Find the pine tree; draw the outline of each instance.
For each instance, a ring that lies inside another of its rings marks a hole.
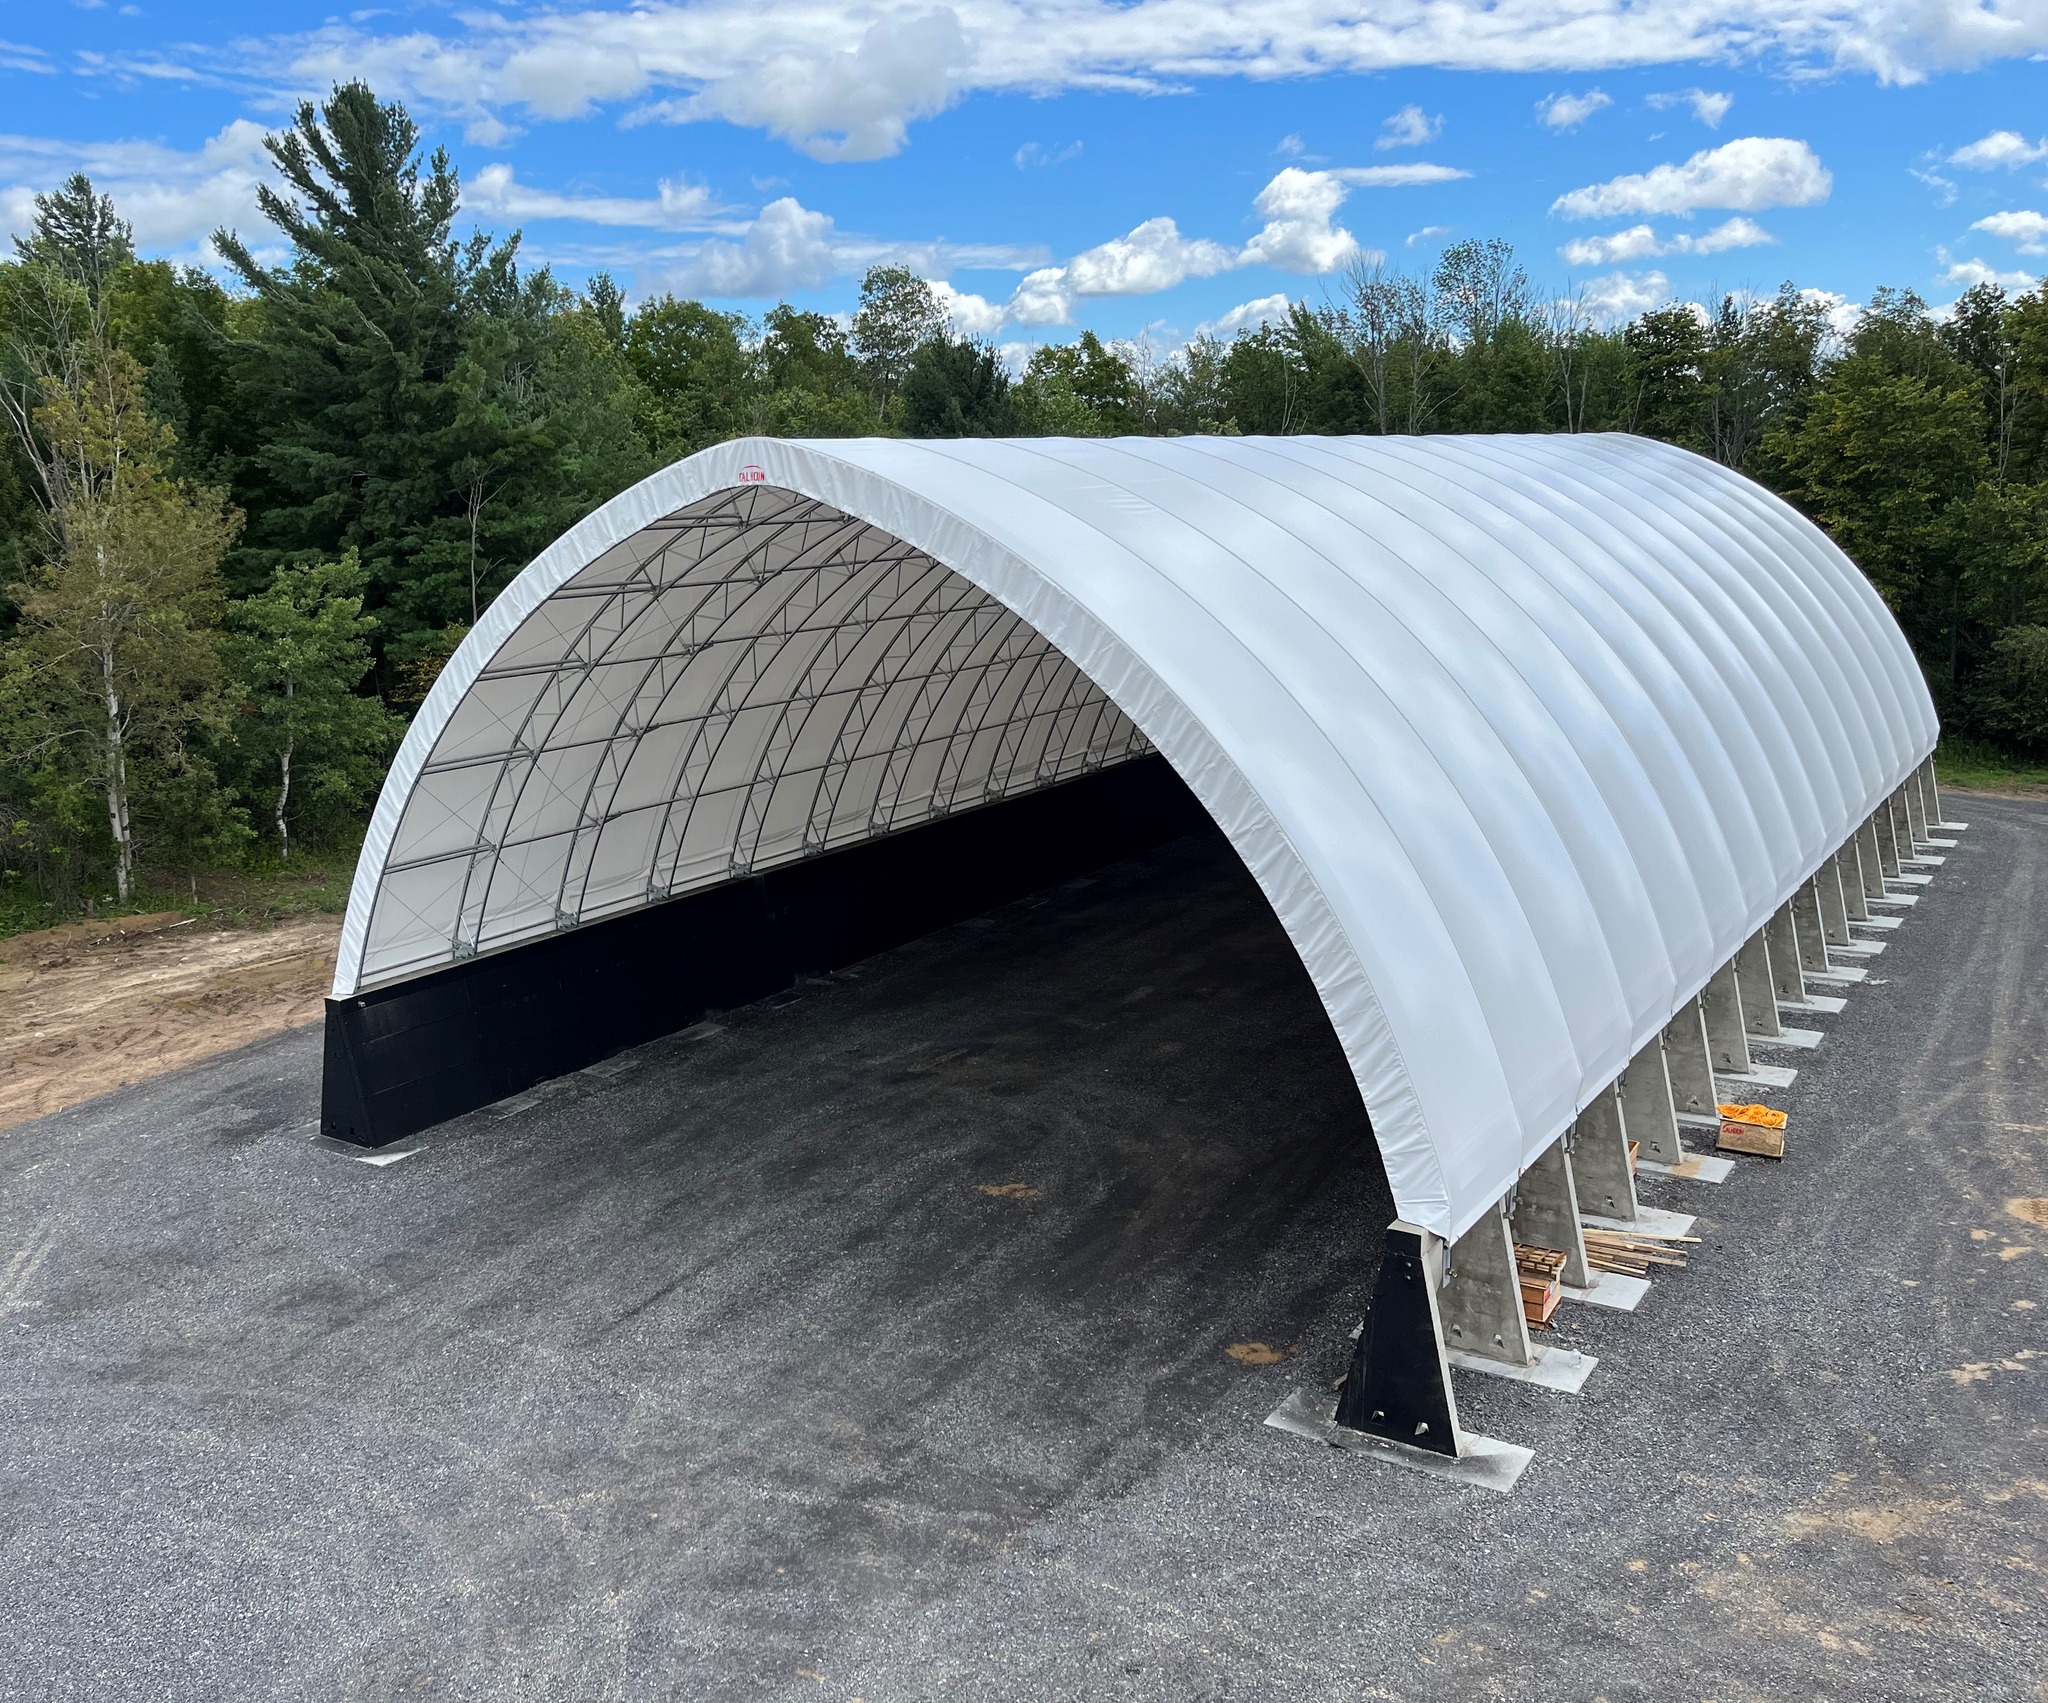
[[[284,561],[330,560],[355,549],[386,646],[387,681],[440,643],[435,634],[479,611],[498,588],[567,525],[646,467],[625,403],[626,370],[602,336],[581,339],[576,324],[602,325],[604,291],[589,312],[543,272],[521,275],[516,237],[453,236],[460,186],[443,150],[422,158],[419,132],[404,108],[353,82],[318,107],[303,103],[289,128],[267,143],[284,188],[259,190],[261,210],[293,246],[288,266],[267,268],[235,234],[218,233],[216,245],[259,304],[235,350],[235,374],[253,429],[236,463],[236,489],[255,520],[231,571],[240,589],[261,590]]]
[[[132,227],[117,216],[112,197],[98,192],[86,173],[73,173],[57,191],[34,196],[31,235],[15,238],[15,248],[23,263],[48,268],[79,286],[97,304],[121,270],[135,261]]]
[[[1012,427],[1009,380],[995,352],[974,342],[939,339],[922,344],[903,380],[897,400],[905,433],[918,437],[980,437],[1005,435]]]
[[[461,354],[465,257],[450,235],[460,189],[443,151],[433,153],[422,176],[417,130],[401,107],[379,103],[366,85],[340,87],[320,109],[303,102],[289,128],[266,143],[285,189],[258,186],[259,207],[293,247],[288,266],[269,268],[233,232],[217,232],[214,244],[263,309],[236,352],[236,373],[246,406],[260,421],[261,435],[238,470],[238,491],[253,520],[233,571],[245,588],[259,589],[282,560],[334,556],[355,545],[380,599],[405,607],[413,560],[437,519],[457,521],[460,502],[427,453],[428,442],[451,424],[456,397],[448,381]],[[414,624],[434,624],[431,611],[406,607]]]

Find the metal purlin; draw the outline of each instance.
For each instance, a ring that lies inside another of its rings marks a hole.
[[[782,703],[782,713],[763,744],[745,788],[742,817],[754,811],[750,800],[764,778],[780,778],[781,766],[800,741],[808,717],[834,691],[834,681],[865,638],[885,624],[897,625],[915,616],[916,609],[896,613],[905,598],[915,593],[920,605],[934,594],[941,578],[928,558],[907,550],[857,564],[846,580],[817,598],[802,627],[785,639],[763,676],[797,640],[817,635],[819,642],[802,666],[800,679]],[[850,608],[825,626],[813,628],[808,623],[847,589],[857,589]],[[755,849],[742,851],[736,842],[730,862],[736,871],[752,868]],[[805,712],[794,733],[788,732],[792,712],[800,707]],[[687,822],[675,839],[678,858],[687,839]],[[672,815],[678,790],[673,784],[665,811]],[[658,869],[662,857],[658,849],[652,865]],[[766,805],[759,812],[761,824],[766,820]],[[718,752],[709,761],[715,767]]]

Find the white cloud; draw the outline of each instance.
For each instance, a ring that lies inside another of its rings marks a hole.
[[[1777,240],[1767,230],[1746,217],[1735,216],[1697,236],[1690,236],[1682,233],[1672,238],[1665,252],[1698,255],[1709,255],[1739,248],[1773,244]]]
[[[1926,185],[1934,192],[1938,206],[1946,206],[1953,204],[1957,197],[1957,186],[1953,181],[1926,167],[1908,167],[1909,175]]]
[[[2048,157],[2048,141],[2028,142],[2019,132],[2000,129],[1947,155],[1947,163],[1967,169],[1985,171],[2000,169],[2012,170]]]
[[[819,287],[836,277],[857,276],[873,264],[900,264],[928,279],[942,279],[954,269],[1023,270],[1042,264],[1044,251],[1034,246],[888,240],[839,230],[832,218],[785,196],[768,203],[755,218],[718,226],[727,235],[700,243],[647,252],[573,255],[576,264],[626,265],[653,276],[654,287],[723,298],[772,298]],[[957,296],[963,321],[975,317],[977,298],[962,293]]]
[[[1071,320],[1074,304],[1073,293],[1066,287],[1064,267],[1048,267],[1031,272],[1017,286],[1006,309],[1006,320],[1012,324],[1029,327],[1065,324]]]
[[[1004,325],[1006,318],[1005,308],[977,294],[959,291],[945,280],[928,280],[929,287],[946,315],[955,336],[982,339],[992,335]]]
[[[1550,96],[1537,103],[1536,112],[1540,122],[1550,129],[1561,131],[1575,128],[1600,111],[1612,105],[1612,98],[1596,88],[1581,94],[1564,93]]]
[[[1749,211],[1778,206],[1807,206],[1826,200],[1833,180],[1813,150],[1804,141],[1782,138],[1749,137],[1696,153],[1682,165],[1662,164],[1645,173],[1627,175],[1568,193],[1553,203],[1552,211],[1572,219],[1638,214],[1688,214],[1703,207]]]
[[[938,6],[918,16],[885,15],[868,24],[856,43],[822,53],[808,44],[818,39],[817,21],[786,19],[781,40],[768,45],[761,61],[704,79],[690,95],[649,106],[640,117],[681,122],[715,119],[764,130],[822,161],[857,161],[885,157],[901,150],[911,122],[941,112],[958,97],[970,54],[955,10]],[[544,57],[535,69],[544,79],[552,72]]]
[[[495,162],[480,169],[464,187],[464,207],[513,219],[569,219],[609,226],[678,231],[709,229],[715,215],[725,211],[705,187],[663,179],[654,198],[635,198],[572,194],[536,189],[517,182],[511,165]]]
[[[1655,109],[1663,110],[1683,105],[1690,109],[1695,119],[1710,128],[1717,128],[1734,102],[1734,97],[1730,94],[1693,87],[1685,90],[1654,93],[1647,97],[1647,104]]]
[[[1579,266],[1611,265],[1659,255],[1664,252],[1664,246],[1651,225],[1642,224],[1605,236],[1576,239],[1563,245],[1558,252],[1568,265]]]
[[[778,296],[821,286],[842,270],[833,219],[803,207],[792,197],[783,197],[766,205],[737,242],[716,240],[701,245],[675,276],[676,285],[690,293],[718,297]]]
[[[1031,358],[1039,345],[1022,341],[1008,341],[996,345],[996,352],[999,360],[1013,381],[1022,378],[1026,372]]]
[[[1185,237],[1170,216],[1147,220],[1126,235],[1077,254],[1063,266],[1042,268],[1025,276],[1008,307],[1011,320],[1022,325],[1068,324],[1077,298],[1150,294],[1175,287],[1190,277],[1212,276],[1239,263],[1238,257],[1223,245],[1208,239]]]
[[[15,135],[0,135],[0,201],[12,232],[23,233],[32,214],[32,194],[51,190],[73,171],[86,171],[100,191],[114,195],[119,214],[133,225],[138,247],[145,253],[211,261],[210,234],[221,226],[249,228],[260,219],[255,200],[256,185],[269,177],[262,125],[236,119],[194,151],[179,151],[154,142],[118,141],[78,143]]]
[[[524,133],[521,128],[508,123],[487,109],[477,108],[466,119],[463,132],[465,140],[477,146],[489,148],[502,148]]]
[[[1190,238],[1168,216],[1147,220],[1127,234],[1076,255],[1063,265],[1037,268],[1021,280],[1008,305],[1008,322],[1022,327],[1071,323],[1077,300],[1089,297],[1148,294],[1170,289],[1192,277],[1206,277],[1253,264],[1311,276],[1331,272],[1355,258],[1378,259],[1376,251],[1362,249],[1350,231],[1335,223],[1335,216],[1357,182],[1375,184],[1441,180],[1439,176],[1413,178],[1415,170],[1457,177],[1466,174],[1439,167],[1346,168],[1318,171],[1290,165],[1275,175],[1255,199],[1254,209],[1263,222],[1258,233],[1237,251],[1208,238]]]
[[[1837,292],[1809,287],[1798,292],[1802,299],[1821,308],[1825,315],[1830,332],[1837,340],[1846,338],[1866,314],[1864,306]]]
[[[1405,240],[1405,246],[1413,248],[1418,242],[1430,240],[1450,234],[1451,227],[1440,225],[1427,225],[1412,233]]]
[[[1403,187],[1434,184],[1465,179],[1472,175],[1471,171],[1427,162],[1408,162],[1400,164],[1364,167],[1336,168],[1332,174],[1351,187]]]
[[[2048,216],[2037,211],[2016,210],[1996,213],[1975,222],[1971,228],[2014,242],[2024,254],[2048,254]]]
[[[1331,219],[1350,192],[1343,174],[1288,167],[1275,176],[1256,198],[1255,209],[1266,222],[1235,262],[1267,264],[1281,270],[1314,275],[1336,270],[1361,252],[1351,232],[1333,224]]]
[[[1076,294],[1091,296],[1149,294],[1174,287],[1189,277],[1211,276],[1237,263],[1227,247],[1206,238],[1184,238],[1173,218],[1159,217],[1144,222],[1126,236],[1106,242],[1075,256],[1065,268],[1067,286]]]
[[[2048,9],[2035,0],[1793,0],[1773,7],[1747,0],[1434,0],[1391,7],[1315,3],[1255,7],[1223,0],[759,0],[564,0],[560,6],[355,14],[308,33],[135,54],[81,54],[77,66],[90,76],[225,81],[272,99],[278,90],[318,94],[338,79],[362,76],[385,94],[463,117],[516,109],[537,119],[578,115],[600,105],[637,104],[643,117],[680,122],[723,121],[763,129],[820,158],[872,158],[901,148],[910,125],[974,93],[1050,94],[1078,90],[1187,91],[1205,80],[1367,75],[1424,67],[1561,75],[1774,56],[1802,71],[1858,71],[1898,84],[1947,70],[2048,53]],[[46,55],[8,50],[42,70]],[[412,26],[412,18],[437,20],[446,33]]]
[[[1290,133],[1282,138],[1273,150],[1274,154],[1284,157],[1303,157],[1305,153],[1305,145],[1300,135],[1295,133]]]
[[[1997,284],[2011,293],[2025,293],[2034,289],[2039,281],[2033,275],[2018,269],[2001,270],[1989,265],[1980,258],[1952,260],[1943,249],[1936,252],[1946,267],[1941,280],[1944,284],[1964,289],[1987,283]]]
[[[1441,133],[1443,122],[1441,115],[1427,115],[1419,105],[1409,104],[1382,121],[1382,133],[1375,143],[1375,149],[1380,151],[1401,147],[1423,145],[1436,139]]]
[[[0,188],[0,239],[28,236],[33,224],[35,192],[25,187],[12,186]]]
[[[0,40],[0,69],[47,75],[57,74],[58,68],[43,49],[29,45]]]
[[[1576,304],[1590,321],[1603,326],[1621,323],[1666,304],[1671,300],[1669,281],[1664,273],[1655,270],[1639,274],[1616,272],[1589,280],[1580,290]]]
[[[1709,255],[1733,249],[1774,243],[1776,239],[1753,221],[1739,215],[1697,236],[1681,233],[1664,239],[1647,223],[1608,235],[1577,239],[1562,246],[1558,253],[1572,266],[1612,265],[1673,254]]]
[[[1057,166],[1081,157],[1084,145],[1079,139],[1062,146],[1050,146],[1034,141],[1026,142],[1014,154],[1014,163],[1019,170]]]
[[[1277,293],[1237,305],[1218,316],[1198,325],[1196,335],[1227,340],[1243,329],[1255,329],[1266,325],[1284,323],[1288,318],[1292,303],[1284,293]]]

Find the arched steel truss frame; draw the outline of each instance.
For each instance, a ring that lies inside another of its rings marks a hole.
[[[439,950],[455,960],[895,831],[1147,754],[1151,744],[1088,678],[1025,620],[927,554],[815,498],[760,484],[714,493],[612,549],[553,593],[543,631],[514,639],[483,671],[422,770],[423,779],[475,773],[486,792],[473,838],[437,845],[438,822],[411,820],[435,789],[420,787],[394,842],[377,903],[403,906],[408,879],[430,871],[460,879],[455,929]],[[648,849],[631,886],[605,865],[605,839],[629,823]],[[416,972],[410,962],[375,966],[370,984]]]

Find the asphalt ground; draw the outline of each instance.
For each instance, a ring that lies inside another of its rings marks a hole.
[[[1459,1374],[1466,1425],[1537,1450],[1512,1496],[1448,1484],[1264,1427],[1280,1400],[1341,1373],[1391,1206],[1339,1049],[1273,918],[1220,841],[1193,839],[937,936],[425,1136],[417,1153],[380,1169],[315,1145],[318,1031],[285,1035],[0,1136],[0,1695],[10,1699],[659,1698],[717,1699],[2026,1698],[2048,1697],[2048,1498],[2042,1309],[2048,1230],[2007,1204],[2048,1197],[2048,806],[1955,797],[1970,828],[1815,1054],[1798,1055],[1786,1162],[1744,1161],[1724,1186],[1645,1179],[1649,1202],[1702,1214],[1703,1244],[1631,1314],[1570,1306],[1560,1340],[1601,1358],[1579,1397]]]

